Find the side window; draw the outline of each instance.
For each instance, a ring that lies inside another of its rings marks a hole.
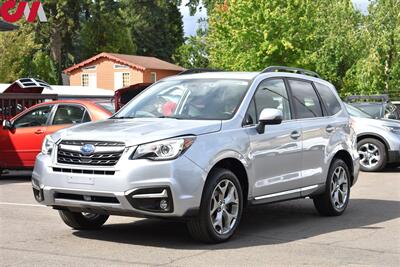
[[[84,107],[80,106],[70,105],[59,105],[55,114],[52,125],[73,124],[81,123],[83,121],[84,115],[86,111]]]
[[[42,126],[46,125],[46,124],[48,120],[53,106],[49,105],[50,106],[43,106],[35,109],[29,112],[18,119],[14,122],[14,127],[16,128],[35,127]]]
[[[322,100],[329,114],[329,115],[333,115],[337,113],[341,110],[341,106],[337,98],[330,88],[329,87],[319,83],[314,82],[315,85],[319,94],[320,94]]]
[[[293,97],[293,104],[296,114],[296,118],[300,119],[305,118],[322,117],[322,111],[320,103],[317,95],[311,83],[310,82],[295,80],[289,80],[289,83]]]
[[[247,111],[244,122],[244,125],[251,125],[256,124],[257,120],[256,113],[256,108],[254,99],[252,99],[252,100]]]
[[[257,119],[258,119],[263,109],[268,108],[272,108],[281,110],[283,115],[283,120],[289,120],[292,118],[289,104],[288,97],[284,81],[281,79],[267,79],[260,83],[260,84],[255,95],[255,100],[257,115]]]
[[[86,111],[83,118],[82,123],[89,122],[91,121],[91,119],[88,111]]]

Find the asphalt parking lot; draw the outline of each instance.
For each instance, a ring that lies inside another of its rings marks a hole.
[[[56,211],[36,204],[32,195],[29,175],[13,174],[0,178],[0,266],[118,266],[122,265],[137,266],[156,266],[160,265],[173,266],[296,266],[300,265],[325,266],[400,266],[400,169],[393,169],[380,173],[361,173],[357,185],[352,188],[350,204],[344,216],[327,218],[318,216],[310,200],[297,200],[263,206],[253,207],[246,212],[236,236],[227,243],[215,245],[198,244],[191,239],[183,223],[160,220],[141,219],[112,216],[100,231],[73,231],[63,224]]]

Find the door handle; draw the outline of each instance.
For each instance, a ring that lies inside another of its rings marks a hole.
[[[331,125],[328,125],[326,128],[326,132],[330,133],[334,131],[335,129],[335,127]]]
[[[293,131],[290,135],[291,138],[293,139],[297,139],[301,136],[300,132],[296,131]]]
[[[42,134],[45,132],[41,129],[39,129],[34,132],[34,133],[40,135],[38,134]]]

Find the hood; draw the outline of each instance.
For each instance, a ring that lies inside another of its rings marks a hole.
[[[156,118],[138,118],[136,119],[111,119],[78,125],[70,128],[59,131],[52,135],[53,140],[57,140],[61,139],[66,140],[95,141],[117,141],[124,142],[127,146],[131,146],[184,135],[200,135],[220,131],[222,122],[211,120],[181,120],[164,118],[160,119]]]
[[[355,122],[354,127],[357,134],[362,133],[366,131],[371,131],[371,129],[383,130],[384,126],[395,127],[400,127],[400,121],[396,120],[386,119],[382,119],[364,118],[351,116],[351,117],[354,121]]]

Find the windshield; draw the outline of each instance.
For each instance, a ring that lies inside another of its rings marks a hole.
[[[232,118],[240,104],[249,86],[249,81],[245,80],[209,79],[192,79],[188,80],[183,80],[165,81],[155,84],[136,97],[131,101],[119,112],[113,117],[114,119],[123,118],[150,118],[154,117],[161,118],[170,118],[194,120],[224,120]]]
[[[355,107],[363,111],[368,114],[374,118],[381,118],[383,114],[382,113],[383,104],[369,104],[365,105],[361,104],[357,105],[358,104],[353,104]]]
[[[112,113],[115,113],[115,109],[114,105],[111,101],[109,102],[97,102],[96,104],[100,106],[108,111]]]
[[[348,104],[345,104],[347,110],[351,116],[365,118],[372,118],[369,114],[360,109],[355,107]]]

